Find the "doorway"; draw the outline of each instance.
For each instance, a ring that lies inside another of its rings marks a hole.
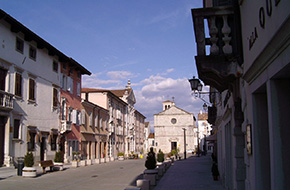
[[[177,142],[171,142],[171,151],[174,150],[178,149],[177,148]]]
[[[41,138],[40,153],[40,161],[44,161],[45,157],[46,142],[46,138],[44,137]]]

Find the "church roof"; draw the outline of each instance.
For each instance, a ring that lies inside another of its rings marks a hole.
[[[174,105],[169,108],[158,113],[159,114],[153,114],[156,115],[163,114],[169,110],[174,109],[174,108],[179,110],[188,114],[192,114],[193,116],[193,113],[188,112],[180,108],[175,105]]]
[[[121,89],[119,90],[111,90],[112,93],[119,97],[123,97],[123,96],[127,90],[129,95],[130,94],[132,90],[133,89]]]
[[[155,138],[155,134],[154,133],[150,133],[148,137],[149,138]]]
[[[208,118],[208,113],[199,113],[198,116],[198,120],[207,120]]]

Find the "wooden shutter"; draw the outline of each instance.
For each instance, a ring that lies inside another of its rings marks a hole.
[[[21,87],[22,83],[22,78],[21,74],[17,73],[16,72],[15,83],[15,95],[20,96],[21,98],[22,94],[22,85]]]

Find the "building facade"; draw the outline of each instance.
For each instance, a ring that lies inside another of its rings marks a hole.
[[[198,115],[197,128],[196,132],[199,142],[199,150],[204,152],[205,153],[210,153],[213,151],[213,147],[212,143],[209,142],[207,138],[211,135],[212,128],[210,124],[209,124],[207,120],[208,118],[208,113],[204,113],[200,112]]]
[[[80,128],[80,132],[81,136],[79,140],[80,140],[80,153],[81,157],[89,163],[102,163],[109,160],[108,151],[108,142],[109,144],[108,134],[109,128],[108,123],[109,115],[109,111],[105,109],[86,100],[82,100],[82,119],[83,121]]]
[[[220,92],[210,97],[213,105],[209,110],[209,119],[217,130],[217,154],[221,180],[224,186],[229,189],[290,189],[289,170],[289,152],[287,146],[287,138],[290,133],[287,118],[287,108],[290,103],[288,86],[290,77],[289,62],[290,58],[289,33],[290,24],[289,15],[290,2],[281,0],[277,1],[265,1],[261,0],[255,1],[223,1],[216,0],[212,1],[204,1],[204,8],[192,10],[197,48],[196,62],[200,79],[205,83]],[[204,19],[208,19],[208,30],[210,34],[210,44],[205,42],[205,31],[201,29],[204,25]],[[210,46],[208,55],[204,52],[206,44]]]
[[[60,66],[62,62],[75,65],[72,60],[40,37],[38,36],[2,10],[0,10],[0,22],[1,42],[2,42],[0,54],[0,88],[0,116],[0,134],[1,138],[0,143],[0,165],[10,166],[16,163],[18,157],[22,157],[28,152],[33,152],[36,161],[42,160],[53,159],[56,151],[59,151],[60,133],[60,105],[61,73]]]
[[[79,64],[74,60],[71,57],[69,62],[62,62],[60,69],[60,81],[61,85],[60,86],[60,149],[64,155],[64,162],[70,162],[72,159],[72,152],[79,152],[81,144],[80,143],[81,136],[80,129],[82,123],[82,119],[81,90],[81,79],[83,74],[87,74],[90,75],[91,73],[85,69]]]
[[[95,89],[83,88],[82,91],[82,98],[87,100],[88,101],[106,109],[109,110],[108,125],[108,157],[112,159],[116,158],[118,153],[121,152],[125,152],[125,122],[127,106],[127,103],[114,94],[109,90],[99,89]],[[107,118],[103,118],[104,120]]]
[[[154,114],[154,126],[155,134],[154,132],[156,149],[158,152],[160,148],[164,153],[168,153],[174,150],[178,149],[181,156],[187,150],[194,150],[194,139],[195,141],[194,132],[195,124],[194,115],[177,107],[173,101],[163,101],[163,111],[157,114]],[[186,147],[183,145],[187,144]]]

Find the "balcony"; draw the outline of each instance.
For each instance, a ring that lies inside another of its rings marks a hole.
[[[207,85],[209,85],[215,88],[221,92],[229,88],[229,85],[236,80],[235,79],[241,75],[240,66],[243,62],[242,57],[242,47],[240,23],[239,13],[239,9],[232,6],[227,6],[223,7],[215,7],[196,9],[192,9],[192,14],[194,26],[195,37],[197,45],[197,49],[196,64],[198,71],[199,78]]]
[[[14,104],[14,95],[1,90],[0,91],[0,110],[10,111],[13,110]]]
[[[72,122],[70,121],[62,120],[61,122],[61,126],[60,133],[62,134],[68,132],[72,131],[71,130],[71,126]]]

